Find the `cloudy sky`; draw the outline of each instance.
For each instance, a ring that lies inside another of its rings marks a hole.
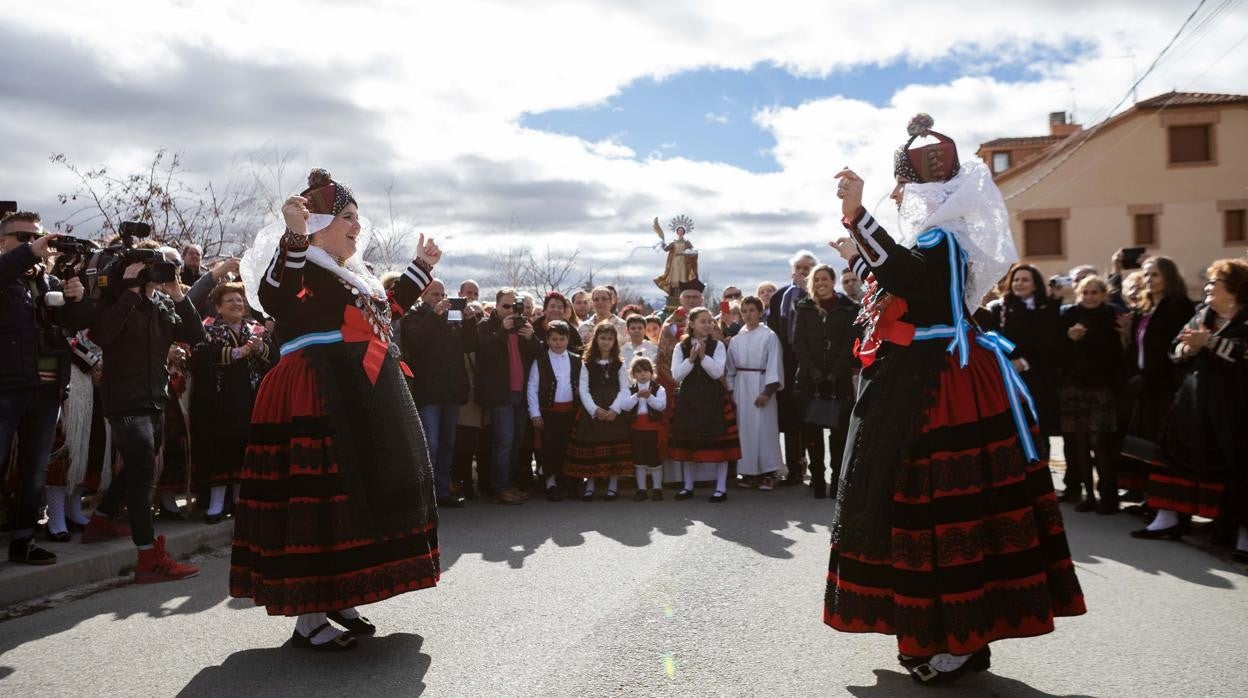
[[[1065,110],[1085,125],[1105,118],[1199,4],[1198,0],[925,2],[736,1],[550,2],[506,1],[213,2],[107,3],[74,1],[8,2],[0,33],[6,56],[0,78],[0,196],[58,218],[56,194],[74,187],[68,172],[48,160],[55,151],[86,167],[139,168],[159,147],[177,151],[193,176],[224,183],[257,153],[291,153],[292,168],[283,187],[295,194],[309,166],[323,166],[355,188],[367,215],[381,216],[387,187],[398,215],[443,241],[447,281],[488,274],[490,251],[518,242],[580,248],[602,277],[643,286],[662,266],[648,221],[689,214],[705,272],[716,285],[785,279],[787,257],[800,246],[827,252],[839,215],[832,175],[847,164],[866,176],[872,203],[887,193],[892,151],[905,139],[905,123],[917,111],[927,111],[970,159],[979,143],[996,137],[1047,134],[1047,113]],[[1169,90],[1248,93],[1248,10],[1241,0],[1208,0],[1137,93],[1141,100]]]

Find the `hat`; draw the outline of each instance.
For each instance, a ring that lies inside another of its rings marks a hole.
[[[694,290],[700,292],[704,292],[705,288],[705,284],[698,279],[694,278],[680,283],[677,289],[681,292],[688,290]]]
[[[334,216],[338,215],[347,205],[357,203],[353,197],[353,192],[348,186],[334,181],[330,173],[324,169],[318,168],[312,170],[308,178],[308,189],[300,194],[308,200],[306,205],[310,213]]]
[[[960,167],[955,143],[949,137],[931,130],[935,120],[927,113],[920,113],[911,119],[907,127],[910,139],[894,153],[894,175],[912,182],[923,183],[948,181],[958,173]],[[910,145],[920,136],[931,136],[937,138],[938,142],[911,149]]]

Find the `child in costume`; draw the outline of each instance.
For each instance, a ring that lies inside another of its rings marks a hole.
[[[629,372],[632,384],[627,395],[621,403],[621,407],[631,418],[632,425],[630,437],[637,487],[634,502],[647,500],[646,483],[649,475],[652,488],[649,498],[655,501],[662,500],[662,467],[666,454],[666,426],[663,413],[667,403],[666,391],[655,379],[656,372],[653,361],[645,356],[638,355],[631,361]]]
[[[575,402],[576,387],[580,382],[583,365],[579,358],[571,355],[568,350],[571,339],[575,334],[566,321],[552,320],[545,323],[546,351],[539,353],[529,374],[527,386],[527,401],[530,417],[535,433],[536,447],[542,472],[546,479],[546,496],[549,501],[563,500],[559,483],[564,471],[566,456],[576,417]]]
[[[617,499],[618,475],[632,473],[628,423],[621,416],[621,402],[628,393],[628,379],[619,356],[618,332],[608,319],[596,325],[584,352],[578,390],[581,408],[565,464],[565,473],[572,477],[587,479],[582,501],[592,501],[595,490],[595,478],[608,478],[605,500]]]
[[[751,295],[740,302],[740,311],[745,321],[744,325],[728,345],[727,358],[727,383],[735,402],[739,423],[742,458],[738,461],[737,470],[746,485],[757,483],[761,491],[774,489],[775,476],[782,464],[777,405],[774,394],[785,387],[781,360],[781,347],[777,335],[761,322],[763,307],[761,300]]]
[[[711,313],[706,307],[697,307],[689,313],[685,335],[673,350],[671,368],[673,379],[679,384],[676,407],[673,414],[670,456],[673,460],[681,462],[684,486],[675,497],[679,500],[692,499],[698,472],[713,469],[717,488],[708,501],[719,504],[727,499],[728,460],[740,460],[741,454],[734,407],[721,380],[725,373],[727,351],[725,343],[714,338],[715,322]]]

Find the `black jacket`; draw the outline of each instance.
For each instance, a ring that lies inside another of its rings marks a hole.
[[[422,303],[400,320],[400,341],[403,357],[413,374],[409,384],[415,404],[419,406],[435,404],[467,404],[469,384],[464,358],[465,354],[477,351],[477,322],[474,318],[460,324],[447,323],[446,314],[438,315],[428,303]]]
[[[154,301],[129,291],[123,291],[115,301],[101,308],[91,328],[92,340],[103,349],[103,373],[100,387],[105,416],[159,410],[165,406],[169,377],[166,366],[167,352],[174,341],[196,344],[204,340],[204,332],[201,320],[188,297],[175,304],[169,296],[158,292]]]
[[[26,275],[38,261],[29,244],[23,244],[0,257],[0,357],[0,390],[37,387],[40,383],[36,362],[39,356],[57,356],[60,360],[59,382],[62,388],[68,383],[71,352],[65,335],[88,327],[95,304],[89,298],[78,302],[69,302],[58,308],[46,306],[44,298],[49,291],[61,291],[60,279],[47,274]]]
[[[504,329],[498,315],[494,315],[478,325],[478,344],[475,383],[476,403],[485,408],[506,406],[510,402],[508,340],[508,335],[515,334]],[[535,336],[527,338],[517,335],[523,374],[520,389],[523,394],[527,383],[527,373],[538,351],[539,343]]]
[[[1060,305],[1056,302],[1042,297],[1037,293],[1036,308],[1028,308],[1022,301],[1011,295],[988,304],[992,316],[993,328],[1016,345],[1015,349],[1009,356],[1010,360],[1024,359],[1029,367],[1020,373],[1036,405],[1042,434],[1057,434],[1059,417],[1057,392],[1059,347],[1064,336],[1060,327]]]
[[[796,377],[793,386],[795,392],[801,399],[808,400],[816,397],[853,399],[852,371],[858,365],[853,353],[854,340],[860,335],[854,323],[860,307],[844,295],[837,294],[835,306],[826,314],[822,314],[814,298],[806,297],[798,301],[795,307],[796,316],[793,349],[797,359]]]
[[[1122,348],[1116,325],[1116,313],[1112,306],[1106,303],[1096,308],[1089,308],[1076,304],[1061,309],[1060,328],[1061,336],[1058,355],[1061,384],[1082,388],[1102,388],[1117,389],[1120,385]],[[1071,340],[1066,332],[1077,323],[1087,328],[1086,333],[1080,341]]]

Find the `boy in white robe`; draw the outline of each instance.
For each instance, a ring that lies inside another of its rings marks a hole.
[[[763,302],[753,295],[741,300],[740,311],[745,325],[728,345],[726,375],[736,408],[742,456],[737,465],[737,472],[743,476],[740,485],[746,487],[758,486],[761,491],[774,489],[776,472],[782,467],[777,403],[774,396],[784,385],[779,338],[762,322]]]

